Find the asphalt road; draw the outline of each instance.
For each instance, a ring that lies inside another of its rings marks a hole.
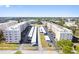
[[[55,34],[48,31],[48,30],[45,26],[44,28],[47,33],[47,34],[54,45]]]
[[[59,50],[55,40],[56,38],[55,39],[55,34],[48,31],[48,30],[45,26],[44,28],[47,33],[47,34],[49,37],[51,41],[51,42],[54,46],[56,51],[59,52]]]

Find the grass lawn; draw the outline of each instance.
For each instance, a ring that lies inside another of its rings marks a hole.
[[[74,36],[77,36],[75,37],[79,38],[79,29],[76,29]]]
[[[33,46],[29,47],[29,46],[24,49],[29,50],[33,50],[34,51],[38,50],[38,47],[31,47]]]
[[[49,47],[47,42],[45,40],[44,34],[40,33],[40,38],[42,46],[43,47]]]
[[[47,50],[52,50],[53,48],[53,46],[50,47],[48,42],[45,41],[45,39],[44,34],[40,33],[40,38],[43,49],[44,48]]]
[[[15,50],[20,46],[17,44],[12,44],[4,43],[0,43],[0,50]]]
[[[34,50],[32,51],[37,50],[38,50],[38,46],[31,46],[31,44],[25,44],[24,49],[27,50]]]

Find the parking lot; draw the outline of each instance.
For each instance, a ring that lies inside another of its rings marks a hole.
[[[59,52],[58,47],[55,40],[56,39],[55,36],[54,32],[50,31],[49,30],[48,28],[44,27],[44,28],[47,33],[47,34],[49,37],[51,41],[50,43],[53,45],[54,49],[52,49],[56,51]]]
[[[31,30],[32,26],[30,26],[26,27],[26,28],[21,34],[21,39],[20,44],[17,50],[26,51],[24,50],[28,51],[26,53],[28,52],[28,54],[31,50],[34,54],[35,52],[33,51],[38,51],[38,53],[43,53],[45,51],[49,51],[48,54],[51,50],[51,52],[54,52],[59,53],[55,50],[53,49],[55,49],[54,45],[55,47],[55,42],[54,41],[55,37],[54,33],[53,33],[49,31],[48,30],[47,28],[43,26],[46,32],[46,34],[40,33],[39,28],[39,26],[37,26],[36,32],[35,36],[36,34],[36,45],[32,45],[31,40],[32,42],[32,37],[29,37],[28,35]],[[45,35],[46,37],[46,35],[49,36],[50,40],[50,42],[46,41]],[[44,38],[42,40],[41,37],[42,37],[44,36]],[[36,26],[36,25],[35,24],[35,26]],[[34,35],[34,34],[33,33],[33,35]],[[43,34],[43,35],[42,36],[42,34]],[[51,45],[51,46],[50,47],[50,45]]]
[[[52,43],[55,43],[53,41],[55,38],[55,34],[53,32],[49,32],[47,28],[45,26],[44,28],[47,33],[47,34],[49,37]]]

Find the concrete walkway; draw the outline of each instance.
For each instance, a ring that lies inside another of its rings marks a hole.
[[[40,35],[39,32],[40,34],[39,29],[38,27],[38,47],[41,54],[43,50],[40,39]]]
[[[18,50],[0,50],[0,54],[13,54]]]
[[[59,54],[55,51],[43,51],[40,53],[40,51],[29,51],[23,50],[22,53],[24,54]]]

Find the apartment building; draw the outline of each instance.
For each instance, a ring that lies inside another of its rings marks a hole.
[[[19,43],[21,39],[21,36],[22,30],[23,32],[28,25],[28,23],[26,22],[22,22],[20,23],[19,23],[15,25],[8,27],[4,32],[4,36],[6,40],[7,43]]]
[[[53,23],[47,22],[47,26],[49,30],[50,28],[55,34],[55,36],[58,42],[60,39],[67,39],[72,40],[73,35],[72,37],[73,34],[72,31],[66,28],[59,25]],[[45,23],[45,22],[44,21],[44,23]]]
[[[63,25],[70,27],[74,26],[77,27],[78,27],[75,22],[76,21],[68,21],[70,22],[65,22],[65,24]]]
[[[0,30],[4,31],[7,27],[9,27],[18,23],[18,21],[15,21],[11,20],[9,21],[4,23],[0,23]]]

